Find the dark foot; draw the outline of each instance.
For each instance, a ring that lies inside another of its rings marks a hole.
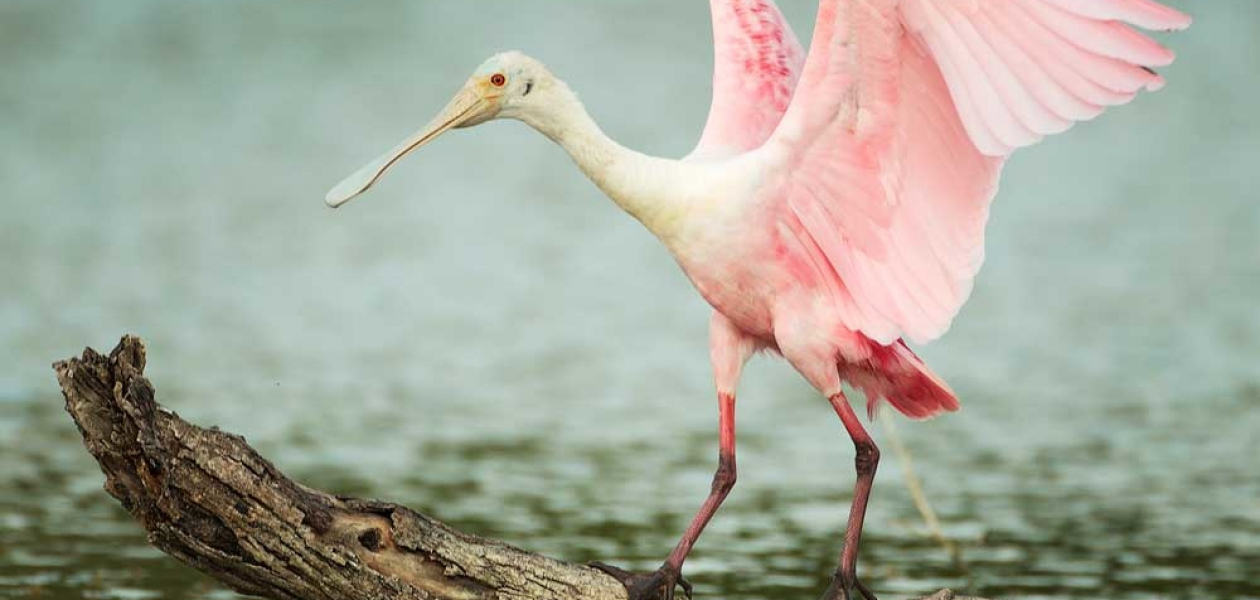
[[[854,577],[850,582],[846,583],[846,578],[837,573],[833,577],[830,585],[820,600],[854,600],[855,596],[854,592],[855,588],[865,600],[877,600],[876,596],[861,581]]]
[[[614,577],[626,587],[629,600],[674,600],[675,586],[681,587],[685,596],[688,600],[692,599],[692,586],[677,570],[664,566],[652,573],[633,573],[611,565],[596,561],[587,564],[592,567],[600,570]]]

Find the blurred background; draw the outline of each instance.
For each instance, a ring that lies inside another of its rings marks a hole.
[[[99,488],[103,479],[62,408],[50,364],[90,345],[107,352],[124,332],[144,336],[160,400],[192,421],[241,433],[287,472],[314,487],[408,503],[466,529],[575,561],[600,559],[639,569],[658,565],[708,490],[716,448],[716,412],[707,360],[707,308],[657,242],[584,180],[561,151],[515,122],[450,135],[410,159],[367,197],[336,213],[321,203],[325,190],[426,121],[484,58],[503,49],[526,49],[568,80],[609,133],[631,147],[670,157],[686,154],[699,136],[709,104],[711,53],[707,3],[696,0],[381,2],[347,8],[288,2],[7,2],[0,9],[0,441],[0,597],[223,599],[233,594],[152,549],[126,513]],[[1260,3],[1181,1],[1198,19],[1189,33],[1161,37],[1180,52],[1167,88],[1015,157],[989,227],[989,261],[951,333],[921,352],[962,397],[965,410],[929,423],[898,423],[949,535],[963,547],[962,566],[924,535],[891,451],[878,477],[861,567],[869,584],[893,599],[951,586],[1001,598],[1260,598],[1260,313],[1260,124],[1257,120]],[[740,483],[687,564],[700,598],[815,598],[833,568],[853,480],[851,445],[829,408],[788,366],[762,358],[751,364],[740,393]],[[803,38],[812,30],[813,1],[781,0]]]

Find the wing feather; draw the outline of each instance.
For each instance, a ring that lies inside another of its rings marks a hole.
[[[895,9],[902,15],[906,36],[924,42],[941,70],[964,125],[982,153],[1003,157],[1048,135],[1065,131],[1072,123],[1097,116],[1103,107],[1127,103],[1142,89],[1157,90],[1165,81],[1150,68],[1171,64],[1174,53],[1118,19],[1132,19],[1131,23],[1162,29],[1179,29],[1190,25],[1188,16],[1146,0],[921,0],[902,0]]]
[[[805,53],[792,29],[772,0],[711,0],[715,53],[712,103],[704,132],[698,145],[691,156],[699,158],[715,158],[733,155],[759,147],[767,140],[779,123],[791,100],[805,60]]]
[[[1126,103],[1143,89],[1158,89],[1164,80],[1150,68],[1170,64],[1173,53],[1128,25],[1170,30],[1188,27],[1189,17],[1149,0],[822,0],[811,49],[796,94],[765,148],[771,172],[763,191],[816,261],[820,254],[835,277],[822,288],[833,296],[844,324],[887,346],[901,336],[923,342],[943,334],[969,294],[984,257],[984,229],[1006,157],[1015,150],[1099,115],[1105,107]]]

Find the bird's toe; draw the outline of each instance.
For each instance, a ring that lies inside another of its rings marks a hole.
[[[681,586],[685,598],[691,600],[693,588],[689,581],[682,577],[679,571],[668,566],[663,566],[659,569],[650,573],[635,573],[599,561],[595,561],[587,564],[610,575],[622,583],[627,590],[629,600],[675,600],[675,589]]]
[[[856,577],[847,578],[837,573],[833,578],[828,588],[820,598],[820,600],[855,600],[860,597],[864,600],[878,600],[874,593]]]

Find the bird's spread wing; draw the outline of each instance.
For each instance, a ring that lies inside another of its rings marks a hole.
[[[966,299],[983,258],[984,227],[1005,157],[1015,149],[1097,115],[1107,106],[1125,103],[1143,88],[1157,88],[1163,80],[1148,67],[1169,64],[1172,53],[1125,24],[1162,30],[1188,27],[1189,17],[1148,0],[822,0],[813,42],[795,97],[765,149],[774,173],[763,191],[818,264],[832,270],[827,285],[847,326],[885,344],[904,336],[921,343],[942,335]]]
[[[900,12],[906,28],[927,47],[941,69],[969,136],[985,155],[1008,155],[1013,149],[1037,142],[1045,135],[1064,131],[1074,122],[1094,118],[1106,107],[1127,103],[1142,89],[1157,90],[1164,80],[1149,68],[1171,64],[1174,53],[1124,24],[1128,23],[1152,30],[1184,29],[1191,21],[1184,14],[1149,0],[903,0]]]
[[[692,157],[717,158],[733,155],[759,147],[769,138],[789,105],[805,59],[805,53],[797,38],[773,0],[711,0],[715,49],[715,66],[712,104],[704,133]]]

